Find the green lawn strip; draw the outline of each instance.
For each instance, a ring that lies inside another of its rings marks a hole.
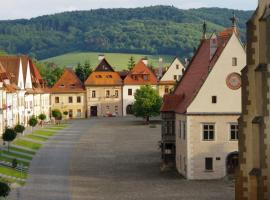
[[[5,151],[0,152],[5,155],[13,156],[13,157],[25,159],[31,161],[29,160],[33,160],[32,159],[31,155],[27,156],[27,155],[18,154],[13,152],[9,152],[5,150]]]
[[[0,177],[0,182],[8,183],[9,184],[16,183],[22,186],[26,183],[25,182],[12,179],[8,178],[4,178]]]
[[[27,177],[27,173],[23,172],[19,172],[14,169],[9,168],[0,166],[0,173],[5,175],[14,177],[24,179],[28,178]]]
[[[49,139],[42,137],[41,137],[34,135],[30,134],[25,136],[27,138],[29,138],[33,140],[41,141],[44,142],[42,141],[46,141]]]
[[[30,151],[23,149],[15,147],[10,147],[9,149],[14,151],[28,154],[33,155],[37,154],[35,153],[37,152],[31,151]]]
[[[50,132],[43,130],[40,130],[33,132],[33,134],[38,135],[45,136],[46,137],[50,137],[54,135],[56,133],[54,132]]]
[[[54,130],[57,131],[62,130],[66,127],[48,127],[44,129],[49,130]]]
[[[14,159],[6,157],[3,155],[0,156],[0,161],[4,161],[7,162],[12,163],[12,160]],[[17,160],[18,164],[23,165],[26,167],[29,167],[30,163],[29,165],[29,162],[28,162]]]
[[[16,139],[18,140],[14,140],[16,141],[12,143],[15,145],[25,147],[30,149],[37,150],[41,148],[42,144],[36,143],[29,141],[28,141],[21,139]]]

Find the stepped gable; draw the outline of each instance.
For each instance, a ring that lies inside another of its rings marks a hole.
[[[92,72],[85,82],[85,85],[88,86],[98,86],[107,85],[111,86],[116,85],[122,85],[123,83],[123,82],[119,73],[114,71],[112,67],[107,61],[105,58],[104,58],[96,68],[94,72]]]
[[[153,71],[147,66],[145,64],[142,60],[140,60],[129,73],[125,79],[124,80],[124,84],[127,85],[156,85],[158,84],[158,80]]]
[[[196,96],[210,73],[212,69],[215,65],[219,57],[223,51],[232,35],[233,32],[230,32],[230,34],[225,34],[221,33],[217,38],[217,48],[211,60],[210,58],[210,39],[205,39],[201,41],[200,45],[185,72],[181,80],[178,84],[174,92],[174,94],[170,95],[165,95],[163,105],[161,109],[162,112],[167,112],[172,111],[172,107],[174,112],[184,114],[182,113],[186,113],[188,107],[192,102]],[[174,105],[168,105],[172,103]],[[178,101],[175,100],[178,99]]]
[[[83,84],[72,69],[65,68],[64,72],[60,78],[51,89],[51,93],[81,93],[85,92]]]

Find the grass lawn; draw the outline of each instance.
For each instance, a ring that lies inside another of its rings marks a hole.
[[[33,140],[42,141],[43,142],[48,140],[48,138],[41,137],[34,135],[31,134],[24,137],[29,138]]]
[[[5,157],[2,155],[0,157],[0,161],[4,161],[7,162],[12,163],[12,161],[13,159]],[[18,164],[23,165],[27,167],[31,164],[28,163],[31,161],[28,162],[16,160],[18,161]]]
[[[0,166],[0,173],[3,174],[14,177],[19,178],[25,179],[27,178],[27,174],[24,172],[19,172],[13,169]]]
[[[164,66],[169,66],[170,64],[173,60],[174,56],[164,56],[148,55],[136,54],[114,53],[106,53],[104,54],[109,63],[117,70],[127,69],[127,65],[129,60],[131,56],[133,56],[136,62],[136,63],[141,59],[146,56],[147,56],[149,60],[149,64],[151,64],[155,67],[159,66],[158,65],[158,61],[159,57],[162,57],[164,61]],[[76,52],[74,53],[70,53],[46,59],[47,60],[40,60],[43,62],[53,62],[58,65],[66,67],[67,66],[76,67],[78,63],[85,63],[85,61],[89,61],[92,67],[95,68],[98,64],[98,55],[104,53],[94,52]]]
[[[40,130],[36,131],[32,134],[39,135],[47,137],[50,137],[54,135],[55,133],[56,132],[51,132],[50,130],[50,132],[43,130]]]
[[[12,157],[20,158],[28,160],[32,160],[32,157],[29,155],[30,156],[18,154],[13,152],[9,152],[5,150],[5,151],[0,152],[3,153],[5,155],[14,156]]]
[[[17,139],[19,140],[14,140],[16,141],[12,143],[15,145],[25,147],[30,149],[37,150],[41,148],[42,144],[36,143],[29,141],[28,141],[21,139]]]
[[[8,149],[15,151],[28,154],[33,155],[37,154],[35,153],[37,152],[31,151],[30,151],[23,149],[15,147],[11,147]]]

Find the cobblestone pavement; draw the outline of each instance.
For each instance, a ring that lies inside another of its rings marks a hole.
[[[180,177],[173,173],[161,173],[159,169],[160,165],[160,154],[158,148],[158,142],[160,139],[160,127],[152,128],[144,125],[139,121],[127,118],[122,119],[112,118],[108,119],[96,120],[89,130],[89,134],[82,135],[72,156],[72,160],[70,172],[72,199],[77,200],[192,200],[204,200],[208,199],[215,200],[228,200],[233,199],[234,187],[232,183],[221,180],[219,181],[188,181]]]
[[[72,126],[55,137],[45,146],[33,160],[30,172],[30,177],[25,187],[13,193],[11,199],[32,200],[177,200],[204,200],[208,199],[221,200],[233,200],[234,187],[232,183],[223,180],[217,181],[188,181],[180,177],[173,173],[161,173],[159,169],[160,165],[160,156],[158,148],[158,142],[160,139],[160,127],[155,128],[151,128],[142,124],[142,121],[132,118],[96,118],[98,119],[74,121]]]

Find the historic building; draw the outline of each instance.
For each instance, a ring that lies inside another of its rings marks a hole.
[[[99,64],[94,71],[90,75],[85,82],[87,101],[87,111],[88,117],[103,116],[123,116],[122,105],[122,90],[123,82],[119,74],[120,73],[115,72],[111,65],[107,61],[105,58],[101,58]]]
[[[181,78],[184,72],[185,68],[184,66],[178,58],[175,58],[164,74],[159,81],[158,88],[159,95],[162,97],[166,94],[167,94],[171,93],[174,89],[178,81],[180,81]]]
[[[161,145],[163,162],[167,165],[168,159],[175,162],[178,172],[188,179],[215,179],[224,177],[229,173],[233,173],[237,165],[238,145],[238,119],[241,113],[241,79],[240,73],[246,64],[245,58],[246,56],[245,50],[240,40],[236,26],[234,16],[233,21],[233,27],[222,32],[217,35],[213,33],[208,39],[205,34],[194,56],[180,81],[172,95],[166,95],[164,99],[164,103],[161,110],[163,119],[162,128],[162,140]],[[204,27],[206,33],[206,25]]]
[[[62,113],[63,114],[64,112],[68,112],[68,118],[72,119],[77,118],[85,118],[86,114],[86,100],[85,89],[82,82],[80,80],[76,75],[72,69],[65,68],[64,72],[60,78],[54,85],[51,89],[51,109],[59,109]]]
[[[243,113],[239,121],[240,125],[239,140],[239,145],[240,157],[239,161],[240,165],[239,172],[236,183],[236,200],[263,200],[270,199],[270,144],[270,92],[270,6],[270,0],[259,0],[259,5],[252,17],[247,24],[247,66],[242,72],[242,83],[243,81],[242,95]]]
[[[157,77],[155,75],[152,71],[148,66],[147,60],[141,59],[128,74],[124,80],[123,93],[123,115],[125,116],[128,114],[132,114],[132,106],[135,100],[134,96],[136,92],[137,89],[140,89],[140,87],[145,85],[149,85],[156,89],[157,89],[158,81]]]

